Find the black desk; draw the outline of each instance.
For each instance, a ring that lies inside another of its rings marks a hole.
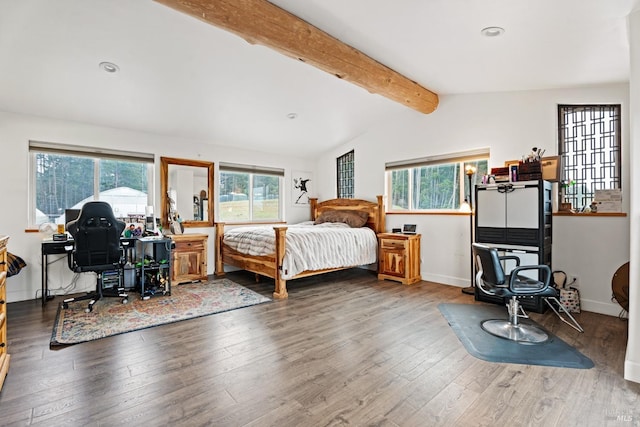
[[[41,276],[41,293],[42,305],[44,306],[46,302],[53,299],[55,297],[49,295],[48,278],[48,257],[51,255],[60,255],[64,254],[69,257],[74,247],[74,240],[71,238],[65,241],[54,241],[52,238],[42,239],[41,248],[42,269]],[[121,240],[122,245],[125,249],[125,255],[127,255],[127,251],[131,250],[135,251],[135,242],[137,238],[128,238],[122,237]],[[135,253],[132,257],[135,258]]]

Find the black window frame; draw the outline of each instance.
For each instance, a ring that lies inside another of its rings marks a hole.
[[[351,199],[354,198],[355,159],[355,150],[352,150],[336,158],[337,198],[347,198]]]
[[[622,111],[621,104],[558,104],[558,151],[561,161],[561,179],[559,195],[559,203],[571,203],[574,210],[582,211],[589,207],[595,196],[595,190],[616,189],[622,189]],[[581,127],[587,126],[591,129],[578,137],[578,131],[569,129],[570,125],[567,117],[570,113],[574,116],[572,129],[576,128],[575,123],[581,123]],[[612,117],[605,129],[606,123],[593,119],[594,114],[608,114]],[[575,117],[581,113],[590,115],[590,119],[579,119]],[[570,152],[567,148],[570,143],[574,147]],[[601,148],[613,144],[613,148]],[[602,128],[600,133],[596,128]]]

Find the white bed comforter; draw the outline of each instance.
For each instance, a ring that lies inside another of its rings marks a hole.
[[[282,279],[289,279],[304,271],[357,266],[373,263],[377,261],[377,241],[376,234],[369,227],[353,228],[343,223],[326,223],[315,225],[309,221],[304,223],[287,226],[285,255],[283,262]],[[275,233],[272,226],[259,226],[255,227],[242,227],[226,230],[224,236],[224,243],[238,252],[251,255],[262,256],[273,254],[275,250]]]

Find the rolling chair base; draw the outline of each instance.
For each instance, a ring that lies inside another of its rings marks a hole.
[[[513,341],[527,343],[545,343],[549,338],[548,334],[540,328],[533,325],[525,324],[513,324],[508,320],[495,319],[482,322],[481,327],[487,332],[495,336]]]
[[[71,298],[63,300],[62,305],[63,309],[69,309],[69,303],[74,302],[85,300],[89,300],[86,310],[84,311],[88,313],[93,311],[93,307],[96,302],[103,297],[117,297],[121,298],[121,303],[124,304],[128,303],[128,294],[124,292],[124,289],[118,289],[118,294],[104,294],[100,295],[94,292],[88,294],[80,297]]]

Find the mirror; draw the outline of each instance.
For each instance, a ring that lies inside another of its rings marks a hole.
[[[161,219],[163,228],[169,231],[170,219],[179,216],[183,227],[206,227],[213,226],[213,180],[214,166],[212,162],[161,157]]]

